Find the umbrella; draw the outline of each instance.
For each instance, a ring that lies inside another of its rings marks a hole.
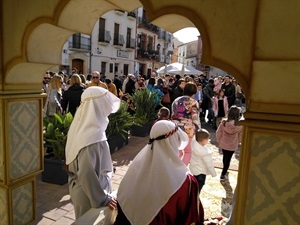
[[[171,63],[173,64],[166,65],[162,67],[157,70],[157,73],[161,73],[166,74],[166,73],[173,74],[178,74],[185,75],[183,74],[195,75],[199,75],[203,74],[203,72],[196,69],[192,67],[176,62],[177,63]]]

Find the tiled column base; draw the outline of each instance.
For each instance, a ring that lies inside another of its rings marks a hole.
[[[15,224],[27,224],[33,221],[35,216],[35,179],[30,179],[22,183],[12,186],[8,188],[0,187],[0,199],[1,203],[0,210],[0,225]]]
[[[36,176],[43,170],[43,156],[42,133],[42,97],[38,94],[16,94],[12,95],[0,95],[0,225],[15,224],[21,225],[31,223],[35,218],[35,191],[36,187],[35,182]]]

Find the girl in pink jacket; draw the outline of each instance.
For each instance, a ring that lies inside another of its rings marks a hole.
[[[239,125],[240,111],[240,109],[234,105],[229,109],[227,120],[221,122],[216,132],[216,138],[220,148],[222,149],[223,155],[223,169],[219,180],[223,180],[227,178],[226,176],[230,163],[233,154],[238,148],[239,143],[241,142],[242,132],[242,126]]]

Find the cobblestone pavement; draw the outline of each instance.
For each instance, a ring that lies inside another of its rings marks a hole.
[[[231,207],[233,192],[236,186],[237,180],[238,159],[239,155],[238,153],[233,156],[229,172],[229,179],[224,182],[220,182],[219,178],[222,166],[222,157],[216,144],[215,137],[215,131],[209,124],[203,123],[202,127],[208,130],[211,134],[211,140],[208,145],[213,151],[213,158],[217,173],[217,177],[207,176],[206,184],[204,186],[201,192],[200,198],[204,207],[205,217],[209,220],[222,217],[224,219],[218,224],[224,224],[231,211]],[[36,221],[30,224],[49,225],[68,225],[73,223],[75,219],[74,210],[68,192],[68,185],[57,185],[45,183],[41,181],[40,175],[37,179],[37,191],[36,195],[37,199],[36,209]],[[112,155],[113,162],[116,169],[116,172],[112,178],[113,188],[114,190],[118,189],[120,183],[127,170],[130,163],[136,155],[147,143],[149,137],[130,137],[129,144],[123,147],[123,148]]]

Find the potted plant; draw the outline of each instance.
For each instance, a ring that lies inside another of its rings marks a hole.
[[[158,93],[152,92],[148,89],[144,89],[142,90],[138,90],[131,96],[132,102],[134,106],[134,115],[135,125],[133,125],[131,130],[131,134],[135,136],[145,137],[145,136],[149,135],[150,130],[154,120],[156,119],[157,115],[157,108],[160,104],[160,100],[157,94]]]
[[[68,175],[65,169],[65,147],[67,138],[67,134],[71,124],[73,117],[71,113],[68,113],[64,115],[55,113],[53,117],[45,117],[43,120],[44,130],[43,135],[44,141],[44,145],[47,149],[46,153],[44,157],[44,170],[42,173],[42,181],[57,184],[63,185],[63,184],[67,183]]]
[[[121,101],[119,110],[115,113],[113,113],[108,116],[109,122],[109,123],[106,130],[106,134],[107,136],[111,154],[117,151],[124,146],[128,144],[128,133],[131,127],[134,123],[134,118],[128,111],[128,105],[125,101]]]

